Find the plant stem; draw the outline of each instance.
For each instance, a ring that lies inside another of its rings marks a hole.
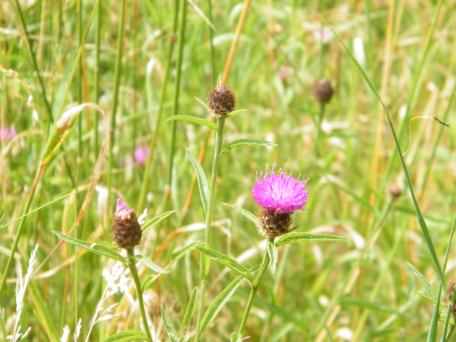
[[[244,27],[246,20],[250,7],[252,0],[245,0],[241,14],[236,28],[235,35],[229,50],[228,55],[226,59],[221,83],[226,85],[229,76],[234,58],[235,53],[240,39],[240,35]]]
[[[250,291],[246,307],[245,307],[241,322],[239,327],[236,341],[239,340],[245,327],[251,308],[261,281],[264,274],[267,269],[270,262],[270,258],[269,254],[272,247],[271,241],[268,241],[268,244],[265,250],[263,257],[262,262],[252,283],[250,289]]]
[[[173,115],[177,115],[179,111],[180,90],[181,86],[182,67],[183,61],[184,48],[186,28],[187,8],[187,0],[183,0],[182,7],[181,21],[180,25],[179,38],[178,53],[177,70],[174,101],[173,110]],[[176,149],[177,121],[173,120],[172,124],[171,145],[169,160],[168,179],[169,194],[171,194],[172,181],[173,177],[175,155]]]
[[[149,175],[154,174],[150,171],[153,164],[153,156],[155,156],[155,147],[158,140],[160,130],[164,107],[172,66],[172,59],[174,52],[178,20],[179,4],[179,0],[175,0],[174,9],[173,29],[169,44],[168,50],[167,61],[163,83],[161,89],[158,111],[154,128],[150,142],[149,147],[150,152],[146,162],[145,170],[139,198],[137,208],[139,210],[144,207],[145,198],[149,182]]]
[[[322,131],[322,124],[324,119],[325,113],[325,104],[321,103],[320,104],[320,108],[318,120],[317,133],[315,143],[315,150],[316,156],[320,156],[320,140],[323,132]]]
[[[212,221],[213,211],[216,195],[216,182],[218,171],[218,166],[223,144],[223,133],[226,117],[220,115],[217,119],[217,130],[216,132],[211,171],[209,194],[208,202],[205,215],[205,225],[204,240],[206,245],[210,246],[210,229]],[[197,319],[197,340],[199,340],[199,335],[201,331],[200,326],[201,322],[206,284],[209,272],[210,265],[209,260],[205,254],[201,253],[200,258],[200,273],[201,279],[199,298],[199,303]]]
[[[23,233],[23,230],[26,218],[28,215],[39,184],[44,176],[45,170],[45,165],[44,167],[40,164],[32,184],[32,187],[29,194],[20,220],[16,230],[16,235],[12,245],[10,254],[3,272],[0,284],[0,293],[2,293],[5,286],[8,274],[10,268],[15,254],[17,250],[19,241]]]
[[[142,289],[136,265],[135,259],[134,252],[132,248],[127,249],[128,257],[128,265],[133,279],[136,287],[139,304],[141,314],[145,331],[150,341],[153,341],[151,332],[150,331],[146,313],[144,304],[143,295]]]
[[[113,100],[113,105],[111,115],[109,150],[109,161],[108,184],[108,199],[108,208],[110,208],[110,204],[112,201],[112,171],[114,162],[113,161],[113,148],[115,144],[116,116],[117,112],[120,83],[122,71],[122,57],[125,23],[126,0],[122,0],[121,7],[121,19],[118,31],[117,52],[115,68],[115,80]]]
[[[100,91],[100,56],[101,34],[101,15],[102,9],[101,0],[97,0],[96,19],[96,35],[95,58],[95,103],[99,105]],[[99,118],[100,114],[97,112],[95,112],[95,124],[94,135],[95,151],[95,155],[98,155],[99,151]]]
[[[212,162],[211,171],[210,188],[208,201],[207,210],[205,218],[205,243],[209,245],[210,243],[210,228],[212,221],[213,211],[216,195],[216,181],[218,173],[218,166],[221,153],[223,145],[223,135],[225,120],[226,119],[223,115],[217,118],[217,130],[215,138],[215,143]]]

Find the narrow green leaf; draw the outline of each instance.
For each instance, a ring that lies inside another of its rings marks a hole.
[[[437,332],[439,319],[440,307],[440,301],[442,290],[442,284],[439,288],[439,291],[436,299],[434,305],[432,316],[428,333],[427,338],[427,342],[435,342],[437,339]]]
[[[147,341],[147,337],[146,336],[143,332],[136,330],[127,330],[129,331],[124,331],[111,336],[104,340],[104,342],[120,342],[139,341]]]
[[[147,220],[142,226],[142,230],[143,232],[155,226],[161,222],[165,220],[169,217],[175,213],[175,210],[169,210],[157,215],[154,217]]]
[[[187,0],[198,16],[202,18],[202,19],[211,29],[215,31],[215,28],[211,21],[207,17],[204,13],[197,5],[193,0]]]
[[[249,270],[242,265],[238,263],[235,259],[226,255],[206,246],[200,245],[196,247],[198,250],[211,258],[216,262],[224,266],[229,268],[235,272],[241,275],[250,281],[250,274]]]
[[[227,203],[222,203],[226,206],[227,206],[236,210],[244,217],[249,221],[254,224],[257,228],[261,228],[261,224],[259,219],[257,215],[246,209]]]
[[[178,121],[185,122],[201,126],[205,126],[212,129],[216,129],[216,124],[213,122],[207,119],[201,117],[190,115],[173,115],[166,120],[169,121]]]
[[[207,208],[208,204],[209,192],[209,187],[207,177],[203,169],[198,161],[194,158],[192,154],[188,151],[187,153],[187,157],[191,164],[197,177],[197,181],[201,203],[204,213],[206,213]]]
[[[432,240],[428,227],[422,213],[416,197],[413,185],[408,168],[406,164],[400,144],[398,135],[397,134],[387,106],[386,106],[376,88],[367,75],[363,67],[358,62],[349,49],[342,43],[341,44],[345,51],[349,56],[358,68],[362,76],[373,93],[382,106],[389,126],[392,134],[396,149],[398,155],[403,169],[408,187],[416,213],[416,217],[421,229],[424,240],[430,254],[437,274],[442,284],[445,284],[445,278],[438,258]]]
[[[146,267],[153,272],[159,274],[165,274],[170,272],[170,271],[151,261],[148,257],[144,256],[136,256],[137,260],[143,262]]]
[[[269,141],[257,139],[239,139],[227,144],[223,147],[227,150],[231,150],[240,147],[245,146],[264,147],[266,148],[275,146],[277,145]]]
[[[201,329],[200,333],[202,333],[209,324],[214,321],[215,318],[225,305],[231,298],[243,280],[243,276],[238,276],[223,289],[215,298],[211,303],[207,309],[203,317],[201,325]]]
[[[170,342],[179,342],[180,340],[178,337],[178,335],[173,323],[168,317],[166,314],[166,311],[164,307],[163,307],[161,311],[161,316],[164,323],[164,327]]]
[[[53,231],[54,234],[60,239],[75,246],[80,247],[86,249],[90,252],[98,255],[108,257],[125,263],[125,258],[115,251],[115,249],[111,247],[95,243],[91,243],[71,237],[65,235],[59,232]]]
[[[191,293],[190,298],[188,302],[184,311],[184,314],[182,324],[182,329],[185,329],[190,322],[195,312],[196,305],[196,301],[198,290],[197,288],[193,288],[192,292]]]
[[[313,234],[301,232],[292,232],[281,236],[274,241],[275,246],[280,246],[292,243],[311,240],[314,241],[346,241],[345,237],[339,235],[325,234]]]

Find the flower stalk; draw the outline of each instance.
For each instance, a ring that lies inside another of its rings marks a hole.
[[[247,304],[244,310],[241,321],[235,341],[240,340],[253,304],[255,298],[262,279],[270,263],[271,258],[270,255],[272,252],[273,244],[272,240],[268,239],[267,247],[266,247],[261,264],[259,268],[251,285],[248,299]]]
[[[136,287],[137,294],[141,316],[143,321],[144,329],[150,342],[153,341],[152,335],[150,331],[144,304],[143,293],[136,265],[133,247],[127,249],[128,261],[128,266]]]

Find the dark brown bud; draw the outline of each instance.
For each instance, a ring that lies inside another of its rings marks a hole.
[[[271,240],[290,231],[291,217],[291,213],[276,213],[269,211],[265,211],[261,217],[262,228],[265,235]]]
[[[398,184],[394,184],[389,187],[389,193],[392,199],[395,200],[399,198],[402,194],[402,189]]]
[[[133,248],[140,243],[142,232],[135,213],[133,209],[129,208],[122,200],[118,199],[117,202],[116,210],[112,230],[113,228],[113,240],[117,243],[119,247],[127,249]]]
[[[314,83],[313,92],[314,96],[319,103],[321,104],[325,104],[329,103],[334,93],[334,90],[329,80],[319,80]]]
[[[220,115],[225,115],[233,111],[235,107],[235,98],[234,94],[230,89],[223,85],[218,85],[209,95],[208,104],[209,102],[209,107],[215,114]]]

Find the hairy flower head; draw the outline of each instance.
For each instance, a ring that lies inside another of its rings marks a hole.
[[[297,179],[282,172],[277,174],[273,172],[257,180],[252,190],[252,195],[256,203],[267,211],[279,214],[290,214],[301,209],[306,205],[308,198],[308,194],[304,182]]]

